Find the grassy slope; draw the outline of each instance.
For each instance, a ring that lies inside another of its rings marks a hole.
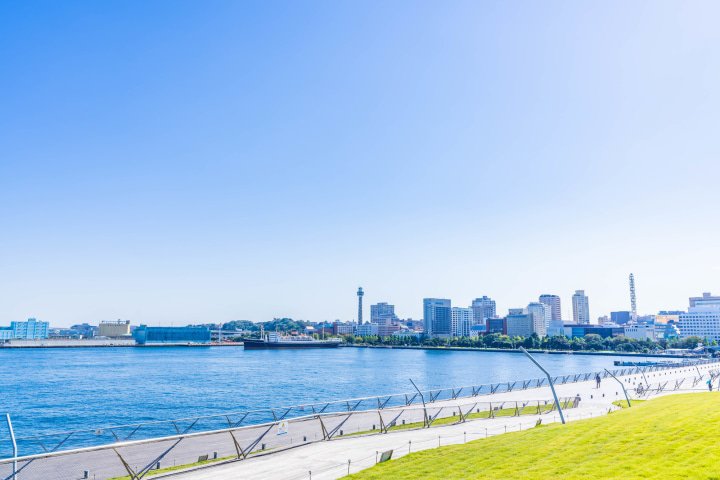
[[[720,479],[720,449],[716,446],[720,428],[720,397],[716,392],[668,396],[633,406],[603,417],[570,423],[564,426],[553,424],[526,431],[501,435],[460,445],[423,451],[383,464],[348,477],[354,479],[545,479],[628,479],[632,478],[655,479],[680,478]]]

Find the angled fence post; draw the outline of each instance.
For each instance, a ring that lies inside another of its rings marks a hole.
[[[558,410],[562,424],[565,424],[565,421],[562,409],[555,390],[553,382],[549,373],[529,354],[525,348],[519,347],[520,351],[521,351],[546,375],[556,404],[558,408]]]
[[[412,379],[409,379],[413,386],[417,391],[420,396],[421,400],[423,404],[424,418],[424,426],[429,427],[429,423],[428,418],[426,406],[423,394],[422,393],[413,381]]]
[[[610,372],[606,369],[604,370],[609,374],[620,384],[625,396],[629,408],[631,407],[631,403],[625,387],[622,381],[621,381]]]
[[[10,414],[6,412],[6,420],[11,440],[12,444],[13,454],[13,459],[12,474],[11,479],[15,480],[17,475],[17,462],[16,458],[18,457],[17,445],[12,424]]]

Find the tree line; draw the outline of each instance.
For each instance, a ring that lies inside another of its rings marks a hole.
[[[715,341],[710,342],[699,337],[690,337],[679,339],[663,339],[655,341],[647,339],[640,340],[621,336],[617,336],[604,338],[597,334],[588,334],[583,337],[568,338],[564,336],[540,337],[536,334],[526,337],[513,337],[497,333],[474,337],[455,337],[451,338],[421,337],[395,337],[363,336],[347,335],[343,337],[345,342],[351,344],[402,346],[459,347],[510,349],[516,349],[521,346],[530,349],[574,351],[607,351],[649,353],[670,348],[694,348],[700,343],[707,345],[718,345]]]

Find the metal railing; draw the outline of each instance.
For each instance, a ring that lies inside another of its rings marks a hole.
[[[487,402],[471,399],[463,401],[423,406],[413,405],[372,410],[320,413],[240,427],[231,427],[208,432],[183,432],[166,437],[117,442],[108,445],[88,447],[71,450],[59,450],[9,459],[0,460],[0,479],[13,480],[13,475],[24,480],[45,479],[71,480],[87,478],[97,480],[113,478],[141,479],[170,467],[199,465],[207,463],[244,460],[253,456],[278,451],[313,442],[328,441],[362,435],[381,435],[400,430],[421,430],[438,426],[501,418],[556,414],[558,405],[552,400],[528,400]],[[577,408],[580,402],[579,397],[560,398],[561,408],[566,409]]]
[[[527,380],[522,380],[410,392],[306,404],[231,412],[201,416],[97,427],[68,431],[51,432],[34,435],[18,435],[17,440],[19,451],[24,454],[33,454],[143,439],[256,425],[319,414],[381,410],[422,404],[422,398],[428,404],[469,399],[488,395],[548,387],[547,377]],[[603,371],[555,376],[552,380],[555,385],[561,385],[592,380],[598,375],[603,379],[608,378],[610,373],[618,377],[632,375],[650,375],[671,369],[684,368],[696,368],[700,365],[719,362],[715,359],[693,360],[681,366],[676,364],[645,367],[631,367],[616,369],[610,372]]]

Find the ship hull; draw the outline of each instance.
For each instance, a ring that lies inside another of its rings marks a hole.
[[[246,339],[244,342],[244,349],[300,349],[333,348],[337,348],[341,342],[314,341],[291,342],[268,342],[264,340],[256,339]]]

